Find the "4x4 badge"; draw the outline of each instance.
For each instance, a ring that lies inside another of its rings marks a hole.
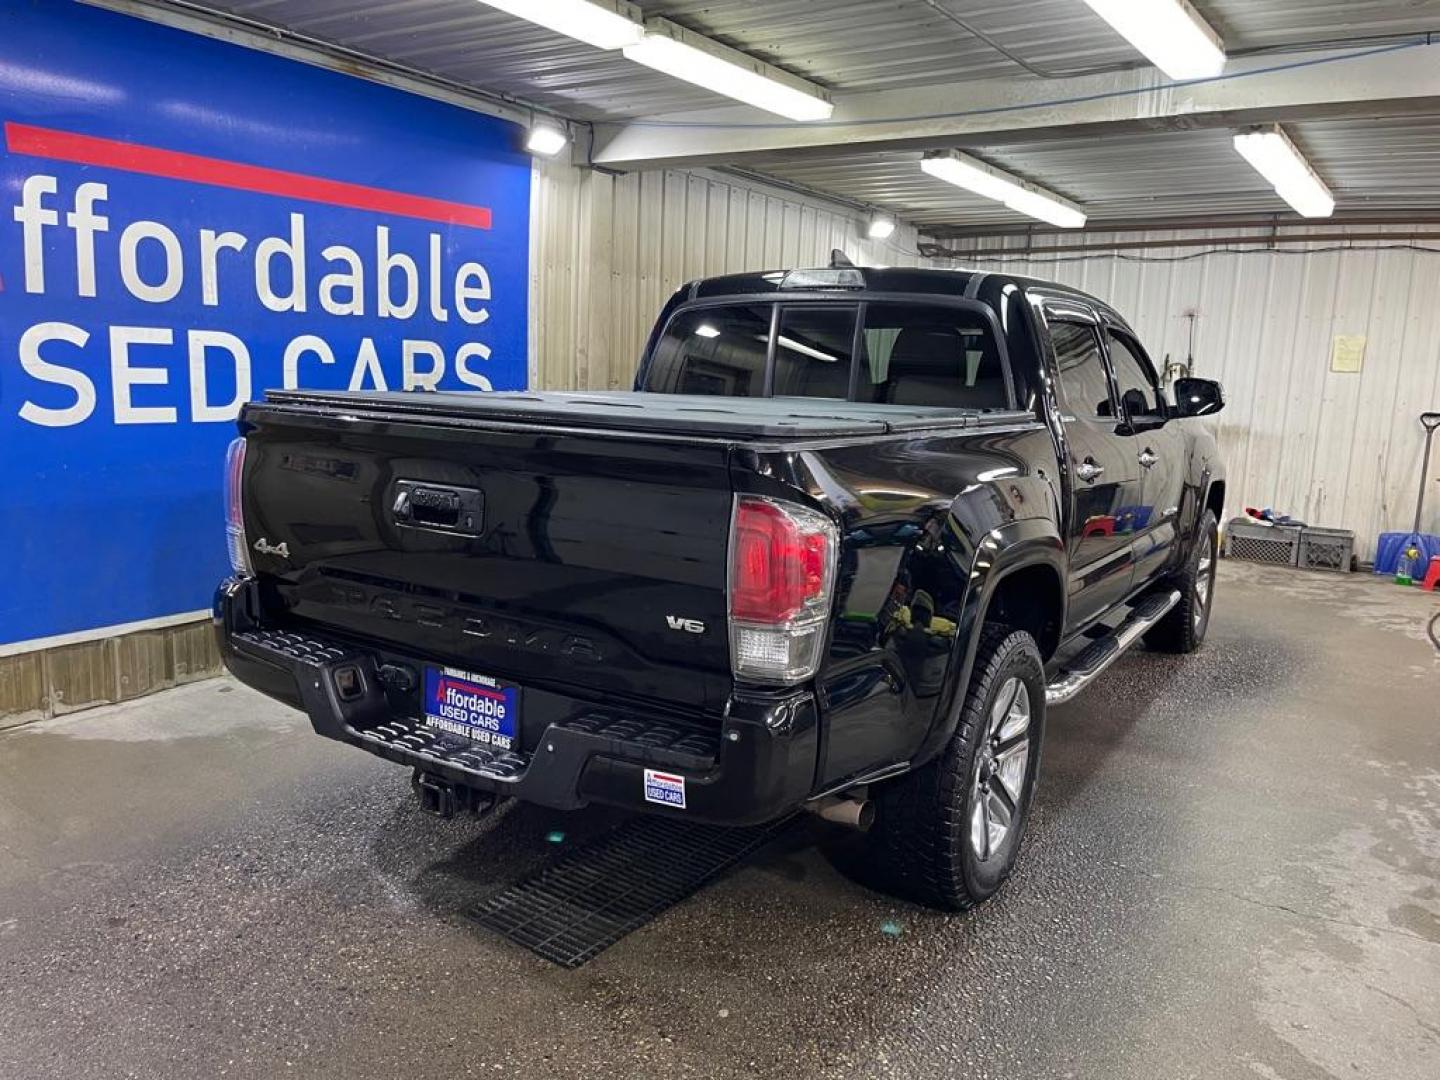
[[[266,538],[262,537],[255,542],[253,547],[256,552],[288,559],[290,555],[287,542],[283,542],[277,545],[271,545]]]

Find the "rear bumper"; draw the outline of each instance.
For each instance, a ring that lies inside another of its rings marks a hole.
[[[214,622],[222,658],[233,675],[253,688],[304,711],[319,734],[477,790],[562,809],[578,808],[593,802],[719,823],[750,824],[775,819],[805,800],[814,788],[818,741],[816,704],[811,691],[734,696],[718,731],[681,718],[614,708],[540,689],[526,688],[523,744],[519,752],[495,752],[426,729],[419,719],[419,692],[405,687],[405,672],[420,673],[424,659],[325,636],[324,631],[296,631],[265,625],[255,580],[231,577],[220,585],[214,601]],[[646,769],[684,778],[684,810],[645,800]],[[351,690],[343,697],[336,673]]]

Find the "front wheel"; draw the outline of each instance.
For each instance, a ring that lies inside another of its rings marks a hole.
[[[1148,646],[1159,651],[1184,654],[1194,651],[1203,642],[1208,626],[1214,594],[1218,524],[1213,512],[1206,510],[1199,520],[1193,549],[1184,569],[1172,580],[1172,587],[1181,591],[1181,599],[1144,637]]]
[[[1018,854],[1037,775],[1045,707],[1043,663],[1034,639],[1027,633],[988,623],[982,632],[972,676],[953,738],[937,759],[879,789],[877,823],[870,834],[883,885],[896,892],[935,907],[964,911],[989,898],[1010,875]]]

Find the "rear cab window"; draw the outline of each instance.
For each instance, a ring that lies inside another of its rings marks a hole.
[[[722,303],[679,309],[658,336],[644,372],[642,390],[664,393],[811,398],[951,409],[1004,410],[1014,406],[1013,379],[992,319],[975,304],[877,299],[857,302],[796,300],[771,303]]]
[[[699,308],[676,313],[654,350],[647,376],[647,390],[666,393],[750,397],[763,396],[773,305],[763,304]]]
[[[1005,366],[990,325],[973,311],[941,305],[913,303],[872,303],[867,305],[862,343],[864,361],[860,370],[859,400],[907,405],[925,405],[982,409],[1002,409],[1010,406],[1010,389]]]

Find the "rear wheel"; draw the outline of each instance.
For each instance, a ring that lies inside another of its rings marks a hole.
[[[978,646],[973,673],[954,736],[939,758],[879,789],[877,823],[870,834],[884,886],[920,902],[952,910],[966,910],[990,897],[1010,875],[1018,853],[1034,788],[1044,723],[1045,689],[1042,660],[1034,639],[1027,633],[987,623]]]
[[[1197,649],[1205,637],[1213,601],[1217,558],[1217,542],[1218,524],[1212,511],[1206,510],[1199,521],[1193,551],[1183,570],[1170,584],[1181,592],[1181,600],[1144,637],[1148,646],[1159,651],[1175,653],[1188,653]]]

